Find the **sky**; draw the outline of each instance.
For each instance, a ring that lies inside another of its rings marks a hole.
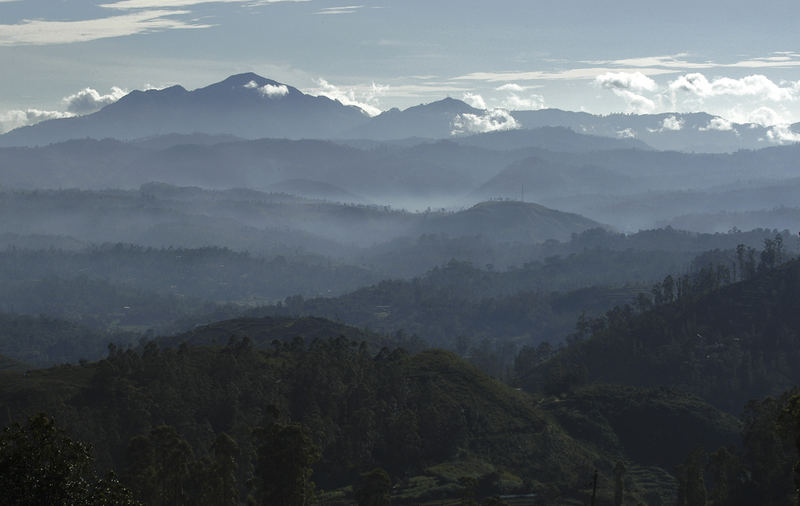
[[[667,2],[620,0],[340,0],[0,0],[0,132],[48,118],[90,113],[135,89],[160,88],[178,83],[190,90],[212,84],[236,73],[253,72],[316,95],[323,95],[363,107],[370,115],[454,96],[480,108],[515,110],[556,108],[601,114],[705,111],[738,123],[786,124],[800,121],[800,44],[796,30],[800,1],[674,0]]]

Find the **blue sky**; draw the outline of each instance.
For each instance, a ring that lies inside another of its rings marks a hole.
[[[774,124],[800,121],[800,50],[795,33],[800,6],[797,2],[693,1],[652,2],[621,0],[495,1],[409,0],[233,0],[210,2],[187,0],[0,0],[0,131],[45,118],[90,112],[133,89],[180,84],[190,89],[216,82],[234,73],[251,71],[315,94],[322,94],[360,105],[373,114],[391,107],[401,108],[450,96],[487,108],[526,109],[553,107],[597,113],[628,112],[708,111],[734,121]]]

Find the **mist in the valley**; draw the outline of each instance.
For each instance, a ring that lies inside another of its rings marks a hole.
[[[708,263],[737,264],[736,247],[757,248],[779,236],[786,254],[800,249],[792,229],[798,215],[797,145],[759,145],[769,132],[760,127],[726,124],[724,130],[709,128],[721,121],[707,115],[592,115],[553,110],[517,112],[498,123],[485,112],[453,98],[368,118],[332,100],[313,100],[291,87],[279,105],[251,92],[250,82],[269,82],[251,73],[193,92],[175,88],[137,92],[93,114],[19,129],[0,137],[0,187],[0,312],[56,317],[131,340],[143,332],[165,333],[248,312],[323,316],[389,333],[413,330],[424,342],[455,348],[455,334],[503,341],[482,322],[465,323],[429,321],[427,328],[414,323],[430,294],[457,304],[523,304],[521,297],[534,297],[543,322],[537,332],[522,331],[532,315],[509,316],[507,331],[517,346],[564,341],[581,311],[600,314],[622,300],[630,300],[666,276],[696,271]],[[209,119],[228,106],[227,118],[248,117],[247,130],[226,119]],[[578,294],[592,287],[605,287],[590,297]],[[126,120],[135,112],[139,114],[135,127]],[[324,120],[324,131],[311,125]]]

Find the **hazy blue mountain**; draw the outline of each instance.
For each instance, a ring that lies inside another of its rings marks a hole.
[[[466,136],[456,133],[457,118],[462,115],[485,116],[487,112],[450,97],[401,110],[394,108],[372,118],[359,108],[322,96],[307,95],[295,88],[251,73],[233,75],[220,82],[190,91],[180,86],[158,90],[134,91],[97,112],[84,116],[46,121],[0,135],[0,146],[34,146],[82,138],[130,140],[139,139],[138,144],[153,149],[185,144],[209,145],[241,139],[272,138],[301,139],[363,139],[356,147],[366,148],[364,141],[393,141],[397,147],[408,147],[427,140],[452,138],[465,145],[494,150],[508,150],[537,147],[557,151],[588,151],[631,148],[723,153],[746,149],[756,149],[791,141],[791,133],[800,133],[800,123],[791,126],[782,132],[755,124],[736,124],[705,113],[617,114],[601,115],[552,109],[510,112],[520,128]]]
[[[401,139],[413,137],[424,138],[445,138],[450,137],[453,130],[453,121],[458,114],[483,114],[482,110],[473,107],[460,100],[448,97],[443,100],[411,107],[404,110],[393,108],[369,120],[369,122],[358,126],[346,133],[345,137],[379,140]]]
[[[632,177],[620,174],[606,168],[591,165],[573,166],[537,157],[530,157],[513,163],[475,190],[472,195],[479,199],[516,197],[537,200],[544,198],[552,198],[559,195],[576,195],[588,193],[614,193],[621,188],[633,186],[634,181]]]
[[[452,237],[481,235],[494,240],[518,242],[538,242],[550,239],[564,239],[585,229],[599,227],[598,223],[574,214],[563,213],[537,205],[511,202],[486,202],[460,212],[439,211],[414,213],[382,207],[307,200],[289,195],[243,190],[209,191],[194,187],[178,187],[162,184],[147,184],[134,191],[109,190],[99,191],[61,190],[0,192],[0,234],[68,235],[76,240],[90,243],[123,242],[158,247],[185,247],[224,246],[236,250],[288,255],[298,250],[318,252],[328,256],[338,256],[359,247],[369,246],[402,237],[418,237],[423,234],[446,234]]]
[[[241,141],[245,139],[231,135],[223,134],[216,135],[199,133],[187,134],[182,134],[175,133],[171,134],[157,135],[134,140],[131,142],[137,146],[154,150],[165,149],[179,145],[213,145],[228,142]]]
[[[800,177],[776,181],[752,181],[731,185],[690,190],[668,191],[641,191],[637,193],[610,195],[599,194],[542,198],[543,203],[560,209],[583,214],[630,231],[670,225],[679,229],[703,232],[725,232],[735,227],[744,230],[758,228],[798,230],[797,194],[800,190]]]
[[[41,145],[76,138],[114,138],[127,140],[173,133],[187,134],[200,133],[216,135],[231,135],[246,138],[327,138],[366,122],[368,117],[360,108],[344,105],[328,98],[307,95],[292,87],[251,73],[232,76],[218,83],[191,91],[175,86],[160,90],[134,91],[95,113],[80,117],[52,120],[14,130],[0,137],[0,145]]]
[[[135,188],[147,182],[156,181],[183,186],[198,186],[208,188],[246,187],[272,191],[290,191],[272,186],[290,180],[304,180],[335,186],[349,193],[374,201],[382,197],[387,203],[399,196],[415,195],[422,198],[446,193],[460,196],[466,194],[517,158],[517,154],[505,154],[447,143],[363,150],[326,141],[271,139],[203,144],[174,143],[174,135],[163,142],[156,138],[146,142],[125,143],[109,139],[101,140],[83,139],[33,148],[22,147],[0,148],[0,184],[5,188]],[[330,198],[325,194],[309,193],[307,188],[298,194],[319,198]]]
[[[446,233],[453,236],[473,236],[482,235],[494,240],[513,242],[541,242],[548,239],[567,240],[574,233],[604,226],[597,222],[576,214],[563,212],[548,208],[538,204],[516,201],[486,201],[475,205],[468,209],[456,213],[442,215],[432,214],[420,226],[425,233]]]
[[[327,183],[305,179],[288,179],[269,186],[267,190],[271,192],[284,193],[301,196],[306,198],[340,202],[365,202],[364,198],[343,189],[335,185]]]
[[[539,127],[489,132],[456,138],[455,142],[463,145],[498,150],[516,150],[528,148],[536,148],[545,149],[556,152],[583,152],[626,149],[652,150],[649,146],[640,140],[629,138],[611,138],[598,135],[577,133],[569,128],[557,126]]]
[[[583,112],[574,112],[555,109],[545,109],[534,111],[513,111],[512,115],[526,130],[549,126],[559,126],[569,128],[576,132],[607,137],[637,139],[656,149],[695,152],[713,152],[717,153],[732,152],[742,149],[755,149],[767,147],[776,143],[769,138],[769,129],[757,124],[736,124],[706,113],[667,113],[638,115],[630,114],[595,115]],[[800,125],[791,127],[796,131],[800,131]]]

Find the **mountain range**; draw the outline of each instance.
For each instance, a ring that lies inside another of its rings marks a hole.
[[[325,97],[307,94],[291,86],[250,73],[242,73],[208,86],[190,91],[180,86],[131,92],[116,102],[88,115],[50,120],[17,129],[0,136],[0,146],[32,146],[83,138],[130,140],[169,134],[206,134],[216,136],[234,136],[246,139],[267,138],[310,139],[358,139],[384,141],[412,138],[433,139],[459,139],[475,133],[515,130],[516,134],[505,136],[499,146],[509,149],[527,143],[524,138],[541,127],[563,127],[554,133],[563,136],[563,128],[575,133],[614,139],[629,147],[702,152],[730,152],[742,149],[753,149],[795,141],[800,130],[800,123],[781,129],[751,123],[738,124],[705,113],[613,114],[605,116],[551,109],[527,111],[510,111],[501,122],[484,121],[495,112],[476,108],[451,97],[401,110],[394,108],[372,117],[360,108]],[[489,137],[462,141],[470,145],[498,147],[497,139]],[[474,119],[470,128],[458,128],[466,119]],[[558,143],[558,135],[550,140]]]

